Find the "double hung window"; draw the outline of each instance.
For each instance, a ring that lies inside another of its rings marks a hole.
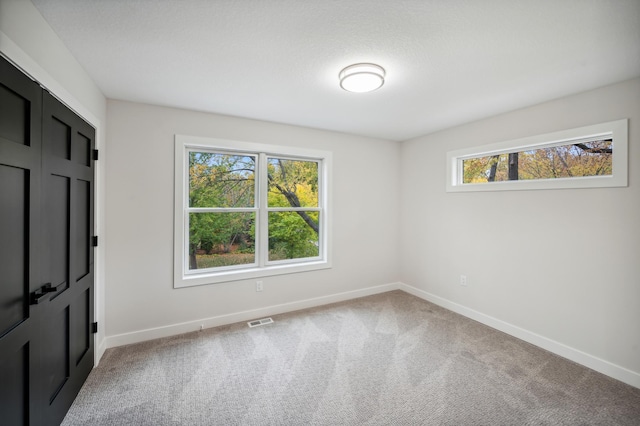
[[[329,218],[329,177],[331,156],[329,152],[176,135],[175,226],[175,287],[181,287],[310,270],[330,267],[328,222]]]

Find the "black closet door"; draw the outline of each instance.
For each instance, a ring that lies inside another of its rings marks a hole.
[[[0,247],[0,423],[10,425],[59,425],[93,366],[93,341],[91,326],[94,315],[94,275],[92,238],[94,194],[94,170],[93,152],[95,141],[95,130],[61,103],[2,60],[0,97]]]
[[[37,373],[31,368],[39,363],[33,344],[39,332],[39,315],[42,311],[44,299],[39,292],[41,285],[41,269],[39,252],[41,240],[40,218],[41,204],[41,134],[42,90],[37,84],[27,78],[4,59],[0,58],[0,423],[8,425],[25,425],[30,423],[30,393],[36,387]],[[30,294],[34,294],[33,302],[39,304],[32,304]]]
[[[41,357],[39,406],[46,424],[58,424],[63,418],[92,368],[94,351],[91,325],[94,314],[94,270],[92,238],[94,193],[93,176],[93,154],[95,135],[94,129],[51,95],[45,92],[43,97],[42,220],[42,243],[41,247],[42,276],[51,298],[44,305],[39,338],[34,346]]]

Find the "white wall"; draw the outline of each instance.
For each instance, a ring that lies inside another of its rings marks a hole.
[[[253,318],[258,316],[385,290],[390,287],[371,288],[396,283],[399,276],[398,241],[399,195],[399,143],[232,117],[110,100],[108,104],[108,125],[107,130],[109,150],[107,199],[108,244],[107,259],[107,333],[109,346],[197,329],[201,323],[207,326]],[[264,278],[264,292],[255,292],[255,280],[240,281],[178,289],[173,289],[173,232],[174,134],[210,137],[252,142],[305,147],[333,151],[333,269]]]
[[[96,128],[96,146],[101,152],[96,168],[96,235],[104,236],[105,177],[106,149],[105,144],[106,100],[99,89],[53,31],[30,1],[26,0],[0,0],[0,52],[24,70]],[[95,253],[96,296],[95,300],[96,318],[98,323],[104,325],[104,290],[105,286],[104,259],[106,239],[101,237],[101,244]],[[100,327],[96,339],[96,361],[100,358],[104,350],[104,327]]]
[[[450,129],[403,143],[401,149],[401,278],[416,293],[625,381],[640,388],[640,135],[640,78]],[[452,193],[445,193],[445,156],[447,151],[615,120],[629,117],[629,186],[625,188]],[[468,275],[468,287],[459,286],[460,274]]]

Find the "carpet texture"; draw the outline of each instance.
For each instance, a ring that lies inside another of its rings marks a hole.
[[[99,365],[91,374],[64,420],[63,425],[486,425],[640,425],[640,389],[632,387],[401,291],[382,294],[287,314],[273,316],[274,324],[251,328],[242,323],[107,350]]]

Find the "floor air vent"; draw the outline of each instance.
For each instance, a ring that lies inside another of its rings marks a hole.
[[[273,322],[272,318],[265,318],[263,319],[255,320],[248,322],[249,327],[251,328],[264,325],[273,323]]]

